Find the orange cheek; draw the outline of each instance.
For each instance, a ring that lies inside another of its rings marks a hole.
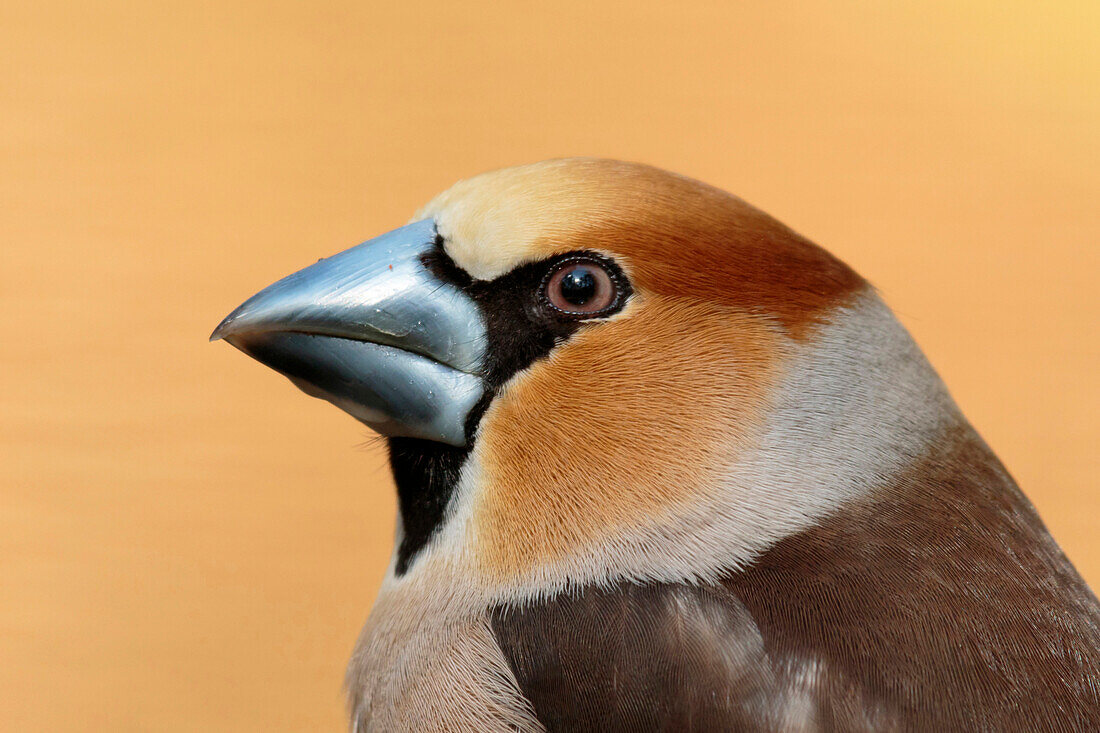
[[[693,302],[648,293],[638,298],[619,319],[590,325],[518,377],[493,404],[483,420],[476,451],[483,472],[474,513],[481,565],[488,576],[505,579],[584,548],[624,527],[635,527],[684,503],[699,500],[715,484],[720,472],[754,437],[778,370],[782,337],[766,321],[713,304]]]

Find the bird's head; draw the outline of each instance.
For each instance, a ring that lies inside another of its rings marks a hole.
[[[396,578],[439,563],[479,583],[535,593],[579,583],[631,579],[703,577],[720,572],[869,491],[906,464],[943,425],[951,403],[914,345],[863,279],[834,257],[742,200],[707,185],[646,166],[594,159],[570,159],[500,170],[460,182],[416,213],[413,223],[315,264],[264,289],[227,317],[214,333],[387,436],[401,510],[392,574]]]

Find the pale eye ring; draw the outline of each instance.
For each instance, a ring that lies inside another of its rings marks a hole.
[[[593,258],[579,256],[568,258],[557,263],[547,274],[543,282],[542,292],[545,300],[552,309],[560,314],[584,318],[597,317],[611,312],[620,302],[622,293],[617,274],[610,271],[604,264]]]

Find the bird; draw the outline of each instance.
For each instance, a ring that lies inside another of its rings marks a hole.
[[[345,677],[353,731],[1032,731],[1100,730],[1100,604],[1008,472],[959,409],[935,370],[872,285],[843,262],[764,212],[714,186],[643,164],[592,158],[564,158],[491,171],[460,181],[422,207],[404,227],[312,264],[259,292],[230,314],[213,333],[384,436],[398,501],[393,554]]]

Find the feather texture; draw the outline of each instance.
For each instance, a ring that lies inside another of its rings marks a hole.
[[[875,498],[847,507],[817,526],[784,539],[745,569],[716,584],[622,584],[611,589],[593,587],[538,603],[498,607],[493,614],[494,634],[539,719],[550,731],[1019,730],[1100,730],[1100,613],[1096,599],[1055,544],[1028,502],[978,436],[967,428],[952,433]]]

